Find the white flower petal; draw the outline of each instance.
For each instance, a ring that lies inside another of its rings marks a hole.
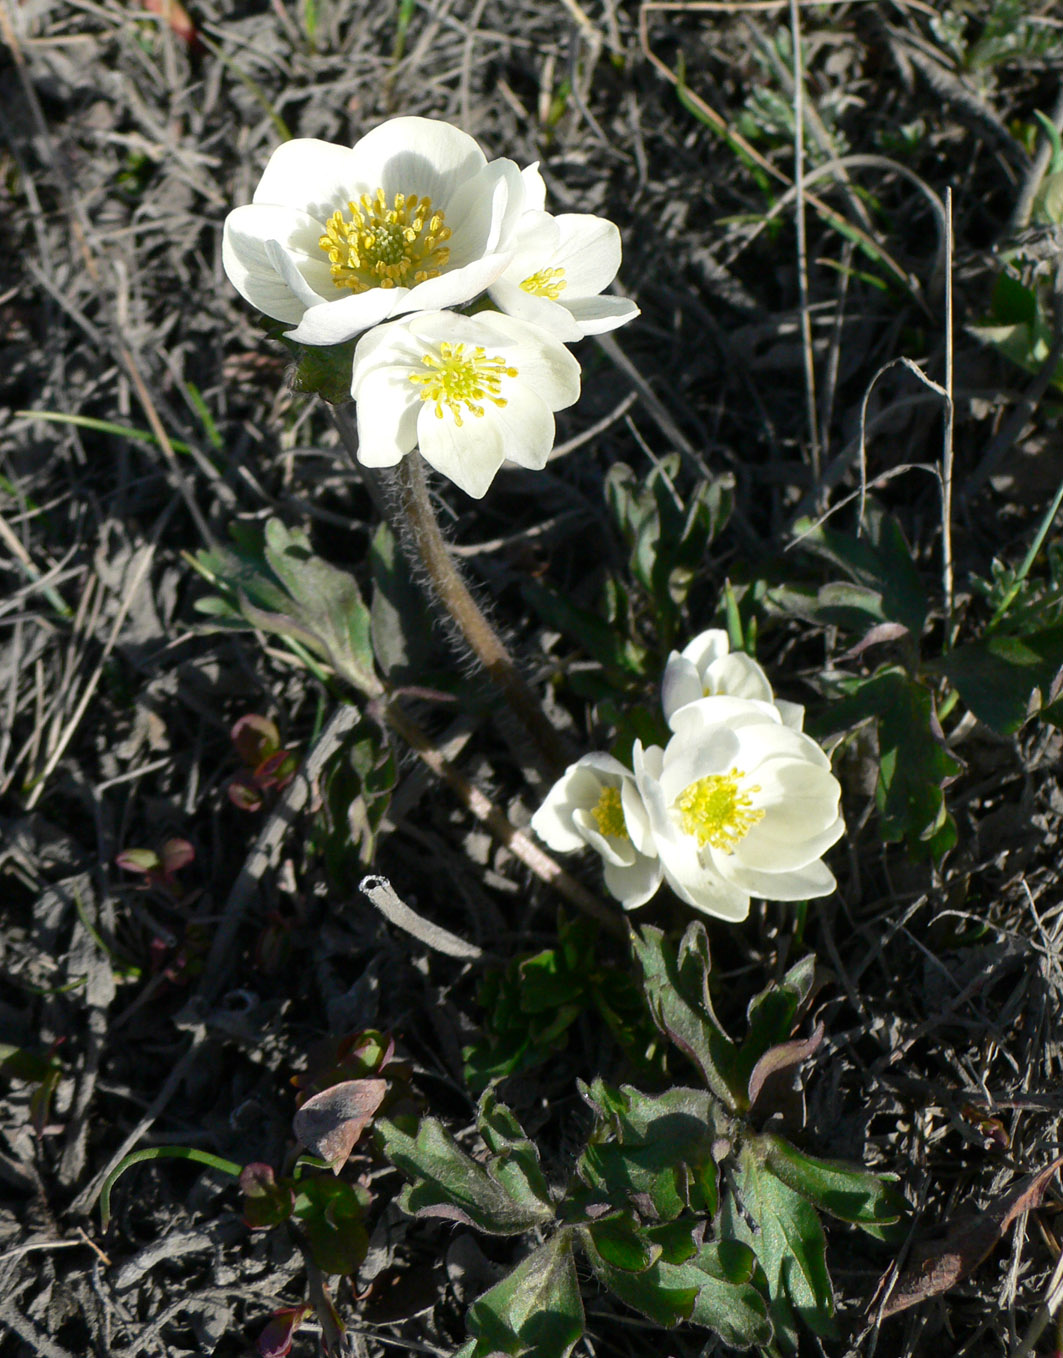
[[[253,196],[253,204],[296,205],[323,224],[336,209],[345,208],[354,190],[357,161],[355,150],[316,139],[294,139],[281,144],[272,153]]]
[[[513,256],[506,272],[506,280],[518,285],[544,267],[548,266],[557,252],[561,240],[556,218],[546,212],[526,210],[519,220],[513,241]]]
[[[767,816],[750,830],[737,846],[731,858],[737,866],[774,873],[801,868],[820,857],[837,842],[844,832],[845,827],[843,818],[836,812],[834,819],[822,828],[809,827],[802,835],[784,835],[778,832],[777,824]]]
[[[374,192],[380,186],[389,200],[397,193],[427,195],[435,208],[444,208],[460,186],[486,165],[486,157],[473,138],[444,121],[415,117],[397,117],[377,126],[360,139],[353,149],[358,192]]]
[[[362,293],[345,295],[336,301],[325,302],[306,310],[299,325],[286,333],[288,339],[307,345],[328,346],[348,341],[389,317],[411,290],[397,287],[393,289],[374,288]]]
[[[356,411],[359,437],[358,459],[363,465],[375,467],[395,465],[416,447],[418,424],[421,402],[405,367],[378,367],[361,375],[358,382]]]
[[[555,424],[552,412],[534,389],[529,385],[512,379],[505,384],[506,404],[502,409],[488,404],[482,423],[491,422],[498,429],[505,459],[531,470],[541,470],[547,463],[554,444]]]
[[[836,888],[836,881],[827,866],[818,860],[793,870],[776,873],[752,870],[734,862],[728,871],[729,882],[736,888],[763,899],[782,901],[806,900],[830,895]]]
[[[543,210],[546,198],[546,186],[539,169],[539,162],[535,162],[521,171],[525,192],[525,205],[528,210]]]
[[[311,254],[322,231],[321,224],[304,212],[290,208],[247,205],[228,213],[223,231],[222,250],[223,267],[234,287],[252,305],[278,321],[296,322],[306,308],[277,272],[267,253],[267,242],[277,242],[303,264],[302,273],[320,288],[330,283],[327,261],[319,250],[324,269]]]
[[[726,630],[714,628],[704,631],[690,641],[681,653],[684,659],[691,661],[700,673],[707,669],[710,664],[730,653],[729,635]]]
[[[492,283],[488,290],[490,298],[504,313],[540,327],[566,343],[574,342],[584,337],[584,331],[574,320],[568,308],[548,298],[529,293],[505,278],[499,278]]]
[[[668,658],[662,680],[662,705],[665,718],[670,724],[673,714],[686,705],[699,700],[704,696],[703,687],[697,667],[693,661],[673,651]]]
[[[658,859],[639,855],[631,866],[618,866],[607,863],[604,870],[604,881],[611,895],[628,911],[636,909],[649,901],[658,892],[662,879],[662,869]]]
[[[481,499],[489,488],[505,457],[502,434],[496,422],[486,417],[478,420],[470,415],[459,429],[450,413],[446,411],[438,418],[430,403],[424,403],[418,418],[418,442],[422,456],[436,470],[445,476],[472,498]]]
[[[390,315],[417,310],[441,310],[467,302],[486,290],[504,268],[507,257],[503,255],[488,255],[481,259],[477,259],[461,268],[448,271],[418,284],[411,289],[393,289],[384,294],[396,297],[401,291],[403,295],[391,308]]]
[[[804,706],[782,699],[776,698],[775,703],[782,721],[785,726],[796,731],[802,731],[805,714]]]
[[[737,732],[727,725],[721,724],[696,742],[669,741],[668,754],[660,782],[665,797],[670,805],[692,784],[703,778],[727,774],[736,764],[740,749]]]
[[[550,262],[551,267],[565,268],[566,292],[578,298],[600,293],[615,277],[621,262],[621,240],[619,231],[615,224],[604,218],[587,214],[561,214],[556,217],[560,238],[556,255]]]
[[[268,261],[301,305],[308,308],[320,303],[321,298],[297,267],[295,260],[286,248],[274,239],[265,242],[264,250]]]
[[[703,673],[703,683],[709,694],[753,699],[768,703],[774,702],[772,686],[760,665],[750,655],[740,652],[736,652],[713,661]]]
[[[574,297],[565,302],[563,292],[560,301],[569,312],[575,324],[579,326],[582,336],[591,336],[606,333],[620,327],[640,314],[640,310],[636,304],[628,299],[605,294],[591,297]]]
[[[679,897],[694,908],[705,914],[733,922],[739,922],[748,917],[751,894],[735,883],[725,879],[710,868],[702,868],[696,871],[683,871],[682,875],[678,875],[671,868],[667,859],[662,854],[662,864],[666,880]]]
[[[740,767],[749,774],[770,776],[772,763],[778,760],[795,760],[809,763],[829,771],[830,761],[819,746],[807,735],[782,725],[780,721],[773,727],[765,723],[748,723],[734,727],[740,746]],[[678,715],[681,719],[694,708],[690,707]],[[726,701],[723,698],[704,700],[710,703]]]

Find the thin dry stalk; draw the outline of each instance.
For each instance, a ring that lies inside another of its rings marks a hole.
[[[793,71],[794,176],[797,264],[801,334],[805,385],[807,428],[814,486],[819,487],[821,468],[821,454],[818,431],[815,363],[812,339],[809,292],[807,238],[804,187],[804,79],[801,26],[797,0],[789,0]]]

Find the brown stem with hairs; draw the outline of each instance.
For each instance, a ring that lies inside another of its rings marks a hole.
[[[546,718],[534,693],[526,683],[505,646],[464,584],[445,543],[429,498],[423,458],[415,451],[403,458],[398,470],[399,499],[419,555],[436,596],[491,679],[498,687],[542,755],[552,776],[557,777],[568,762],[559,735]]]

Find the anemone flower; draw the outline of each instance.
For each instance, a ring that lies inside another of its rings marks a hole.
[[[554,443],[554,412],[575,403],[580,393],[580,366],[564,345],[544,330],[500,313],[482,312],[472,316],[440,311],[422,313],[377,327],[362,337],[355,349],[351,392],[357,404],[358,458],[365,466],[393,466],[417,447],[427,462],[474,498],[482,498],[504,460],[535,470],[544,468]]]
[[[525,182],[514,162],[502,159],[489,163],[474,139],[443,121],[402,116],[378,125],[350,148],[314,139],[296,139],[280,145],[270,158],[250,203],[230,211],[224,226],[222,260],[229,279],[244,298],[267,315],[294,327],[288,337],[305,345],[331,345],[347,341],[380,322],[408,312],[460,306],[482,293],[510,263],[516,226],[525,208]]]

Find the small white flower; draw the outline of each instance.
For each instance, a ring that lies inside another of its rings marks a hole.
[[[587,214],[550,215],[543,210],[546,189],[535,165],[522,171],[527,210],[518,223],[512,260],[487,291],[500,310],[543,327],[567,342],[616,329],[639,314],[639,309],[628,299],[600,295],[615,277],[621,262],[621,237],[615,224],[604,218]]]
[[[759,700],[718,695],[686,704],[672,715],[673,737],[665,748],[634,746],[633,759],[636,787],[646,817],[630,823],[632,843],[639,853],[659,856],[665,879],[680,898],[703,913],[734,921],[747,917],[751,896],[772,900],[802,900],[831,894],[837,884],[820,857],[845,832],[839,808],[840,790],[825,754],[811,738],[784,725],[774,704]]]
[[[590,846],[603,858],[605,884],[612,895],[629,911],[645,903],[657,892],[662,879],[661,865],[655,855],[645,855],[635,848],[634,839],[644,842],[648,836],[648,823],[635,787],[633,774],[614,758],[606,754],[589,754],[568,768],[531,820],[532,829],[555,852],[574,852]]]
[[[514,230],[526,206],[524,180],[512,160],[488,161],[473,138],[444,122],[417,117],[400,117],[377,126],[351,148],[309,138],[282,143],[271,156],[251,202],[229,213],[223,232],[223,265],[232,283],[245,299],[269,316],[295,326],[288,336],[308,346],[342,343],[387,318],[413,311],[463,305],[484,291],[511,261]]]
[[[753,658],[742,652],[731,653],[727,631],[711,628],[692,640],[681,653],[672,652],[667,662],[662,683],[662,703],[666,720],[674,730],[673,715],[688,704],[711,696],[723,695],[757,700],[775,705],[783,724],[797,731],[803,729],[804,707],[775,697],[771,685],[763,669]]]
[[[557,339],[536,327],[497,312],[482,312],[472,317],[441,311],[427,312],[377,327],[359,341],[354,354],[352,394],[357,404],[360,461],[367,466],[391,466],[418,446],[426,461],[475,499],[483,496],[504,459],[537,471],[545,466],[553,446],[555,429],[553,412],[575,403],[580,393],[580,365]]]

